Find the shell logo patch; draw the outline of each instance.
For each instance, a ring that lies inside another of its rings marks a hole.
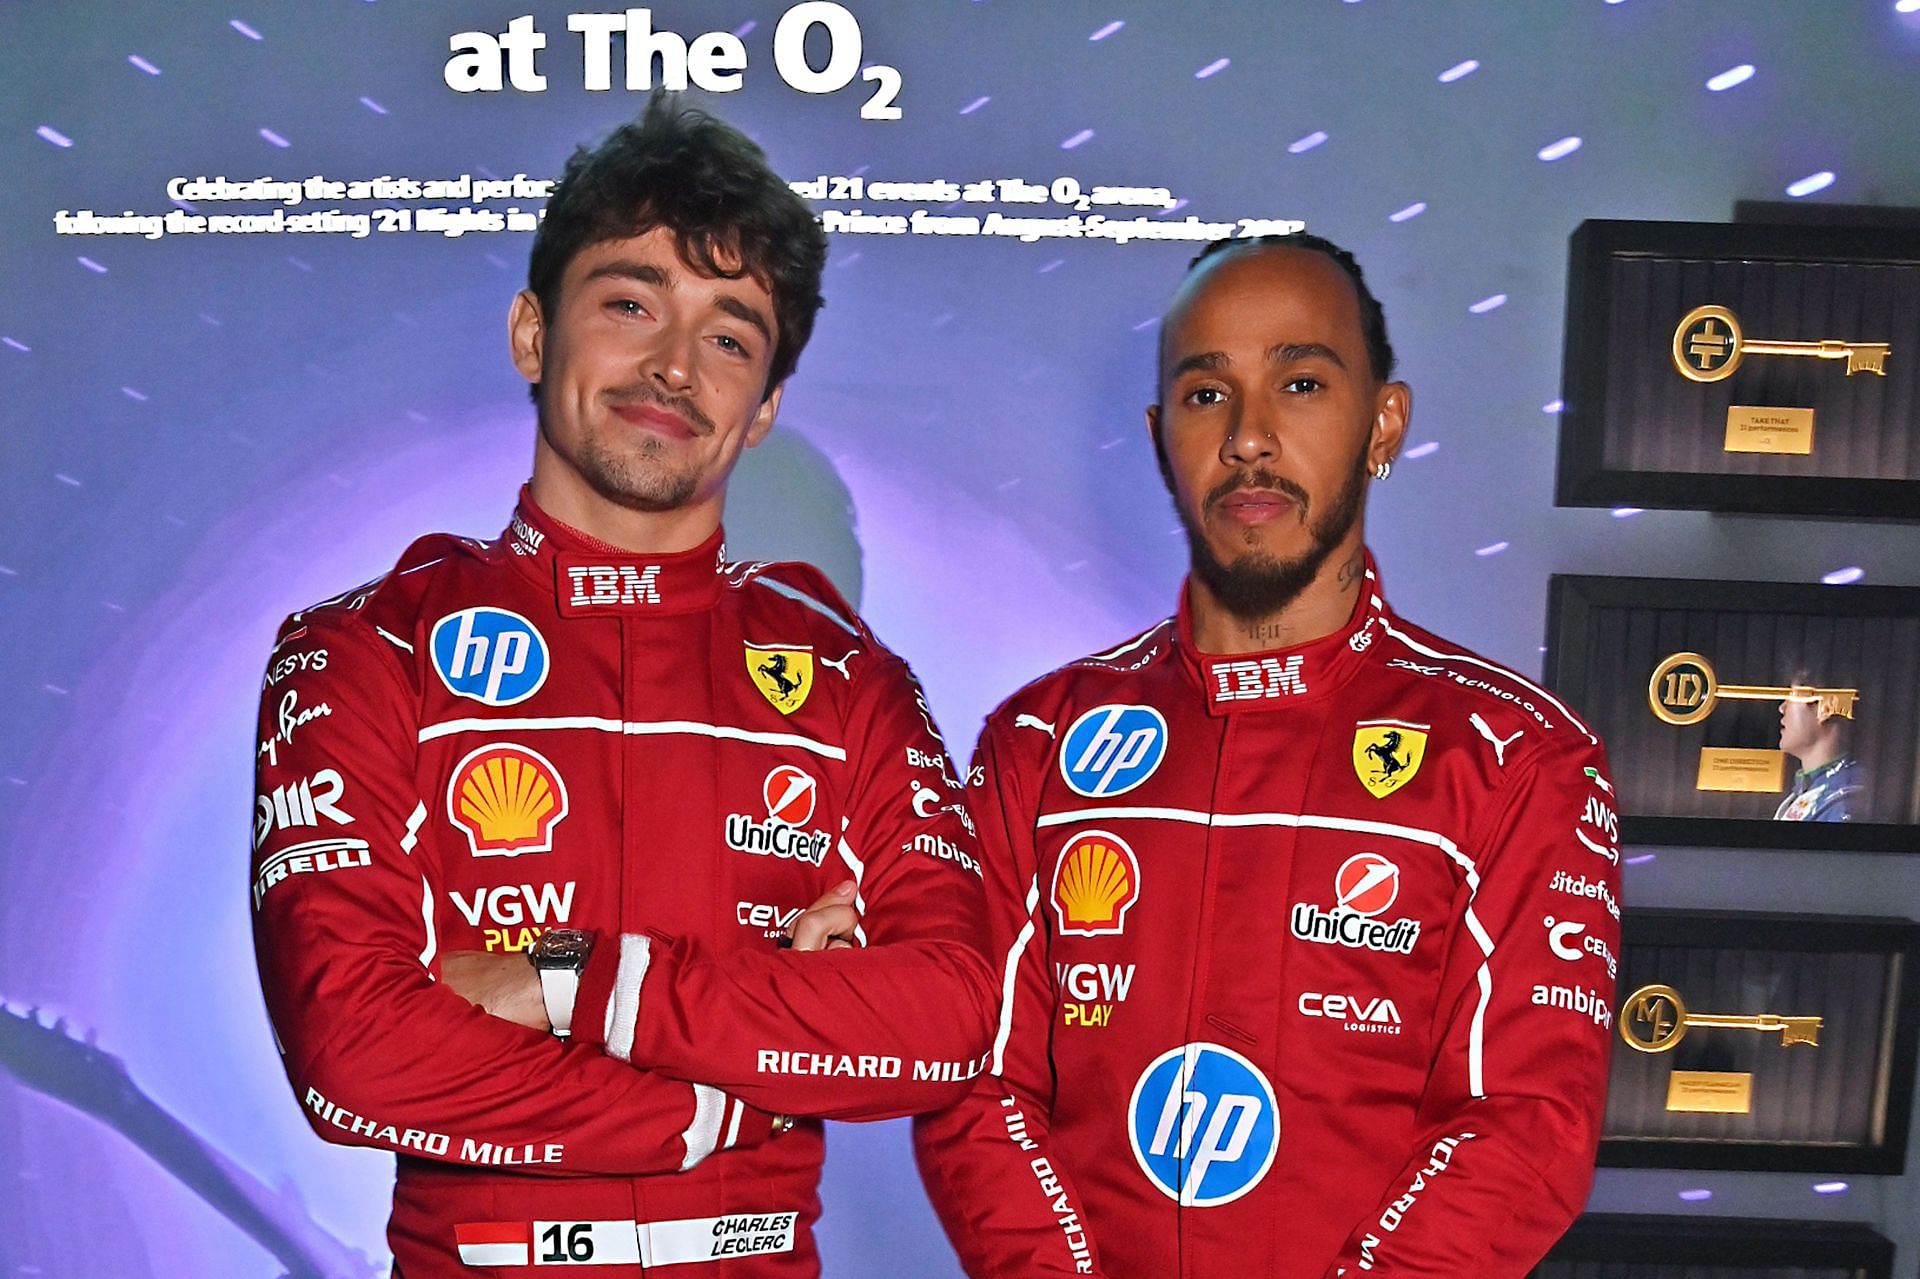
[[[745,643],[744,648],[746,667],[753,682],[770,704],[784,715],[791,715],[806,702],[814,683],[814,658],[810,648]]]
[[[557,769],[545,757],[523,746],[497,742],[474,750],[455,767],[448,785],[447,802],[448,819],[465,834],[474,857],[511,856],[552,851],[554,830],[569,810],[565,784]]]
[[[1356,775],[1364,787],[1377,798],[1384,798],[1398,790],[1417,775],[1424,757],[1429,725],[1392,720],[1378,720],[1356,723],[1352,754]]]
[[[1124,932],[1126,914],[1139,897],[1140,873],[1136,854],[1119,836],[1104,831],[1092,830],[1079,833],[1068,842],[1055,866],[1051,894],[1061,934],[1083,936],[1118,935]]]

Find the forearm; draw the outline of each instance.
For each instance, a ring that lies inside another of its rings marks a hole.
[[[673,1078],[709,1083],[766,1110],[839,1119],[879,1119],[928,1110],[957,1100],[980,1069],[993,1031],[992,978],[973,947],[926,939],[809,954],[785,953],[705,955],[688,943],[628,935],[588,965],[576,1009],[575,1035],[603,1043],[609,1055]]]

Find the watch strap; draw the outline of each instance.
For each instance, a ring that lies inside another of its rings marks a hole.
[[[580,973],[572,968],[539,968],[538,972],[545,1008],[552,1032],[556,1037],[568,1037],[571,1032],[572,1017],[580,983]]]

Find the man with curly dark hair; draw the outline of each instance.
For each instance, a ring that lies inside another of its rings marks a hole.
[[[521,1274],[552,1264],[593,1265],[604,1275],[812,1275],[823,1118],[880,1118],[941,1106],[961,1095],[991,1040],[996,979],[985,959],[980,869],[961,791],[913,678],[811,565],[729,563],[719,528],[727,482],[741,451],[766,437],[819,306],[826,241],[807,208],[739,131],[663,96],[596,148],[576,153],[556,188],[509,320],[513,361],[532,387],[538,422],[532,477],[498,540],[423,537],[378,581],[293,615],[283,627],[263,684],[252,885],[257,960],[288,1073],[311,1123],[326,1139],[395,1152],[399,1171],[389,1235],[398,1275]]]

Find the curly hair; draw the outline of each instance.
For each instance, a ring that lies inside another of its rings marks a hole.
[[[1220,254],[1241,249],[1273,246],[1295,248],[1318,253],[1330,259],[1344,270],[1352,282],[1359,304],[1363,333],[1368,353],[1371,372],[1375,381],[1383,383],[1391,379],[1397,361],[1388,337],[1383,308],[1368,287],[1362,269],[1349,251],[1329,240],[1315,235],[1298,233],[1285,235],[1266,235],[1241,239],[1226,238],[1213,241],[1191,260],[1188,266],[1188,277],[1206,261]]]
[[[596,147],[575,149],[554,189],[532,247],[527,284],[545,316],[554,316],[565,268],[578,253],[592,245],[664,227],[673,233],[681,257],[704,274],[731,279],[750,277],[767,289],[773,301],[778,332],[765,389],[769,393],[794,371],[823,301],[819,285],[827,254],[826,237],[805,202],[772,171],[761,148],[734,127],[697,108],[679,106],[666,92],[655,92],[639,119],[618,127]],[[737,264],[722,270],[722,260]]]

